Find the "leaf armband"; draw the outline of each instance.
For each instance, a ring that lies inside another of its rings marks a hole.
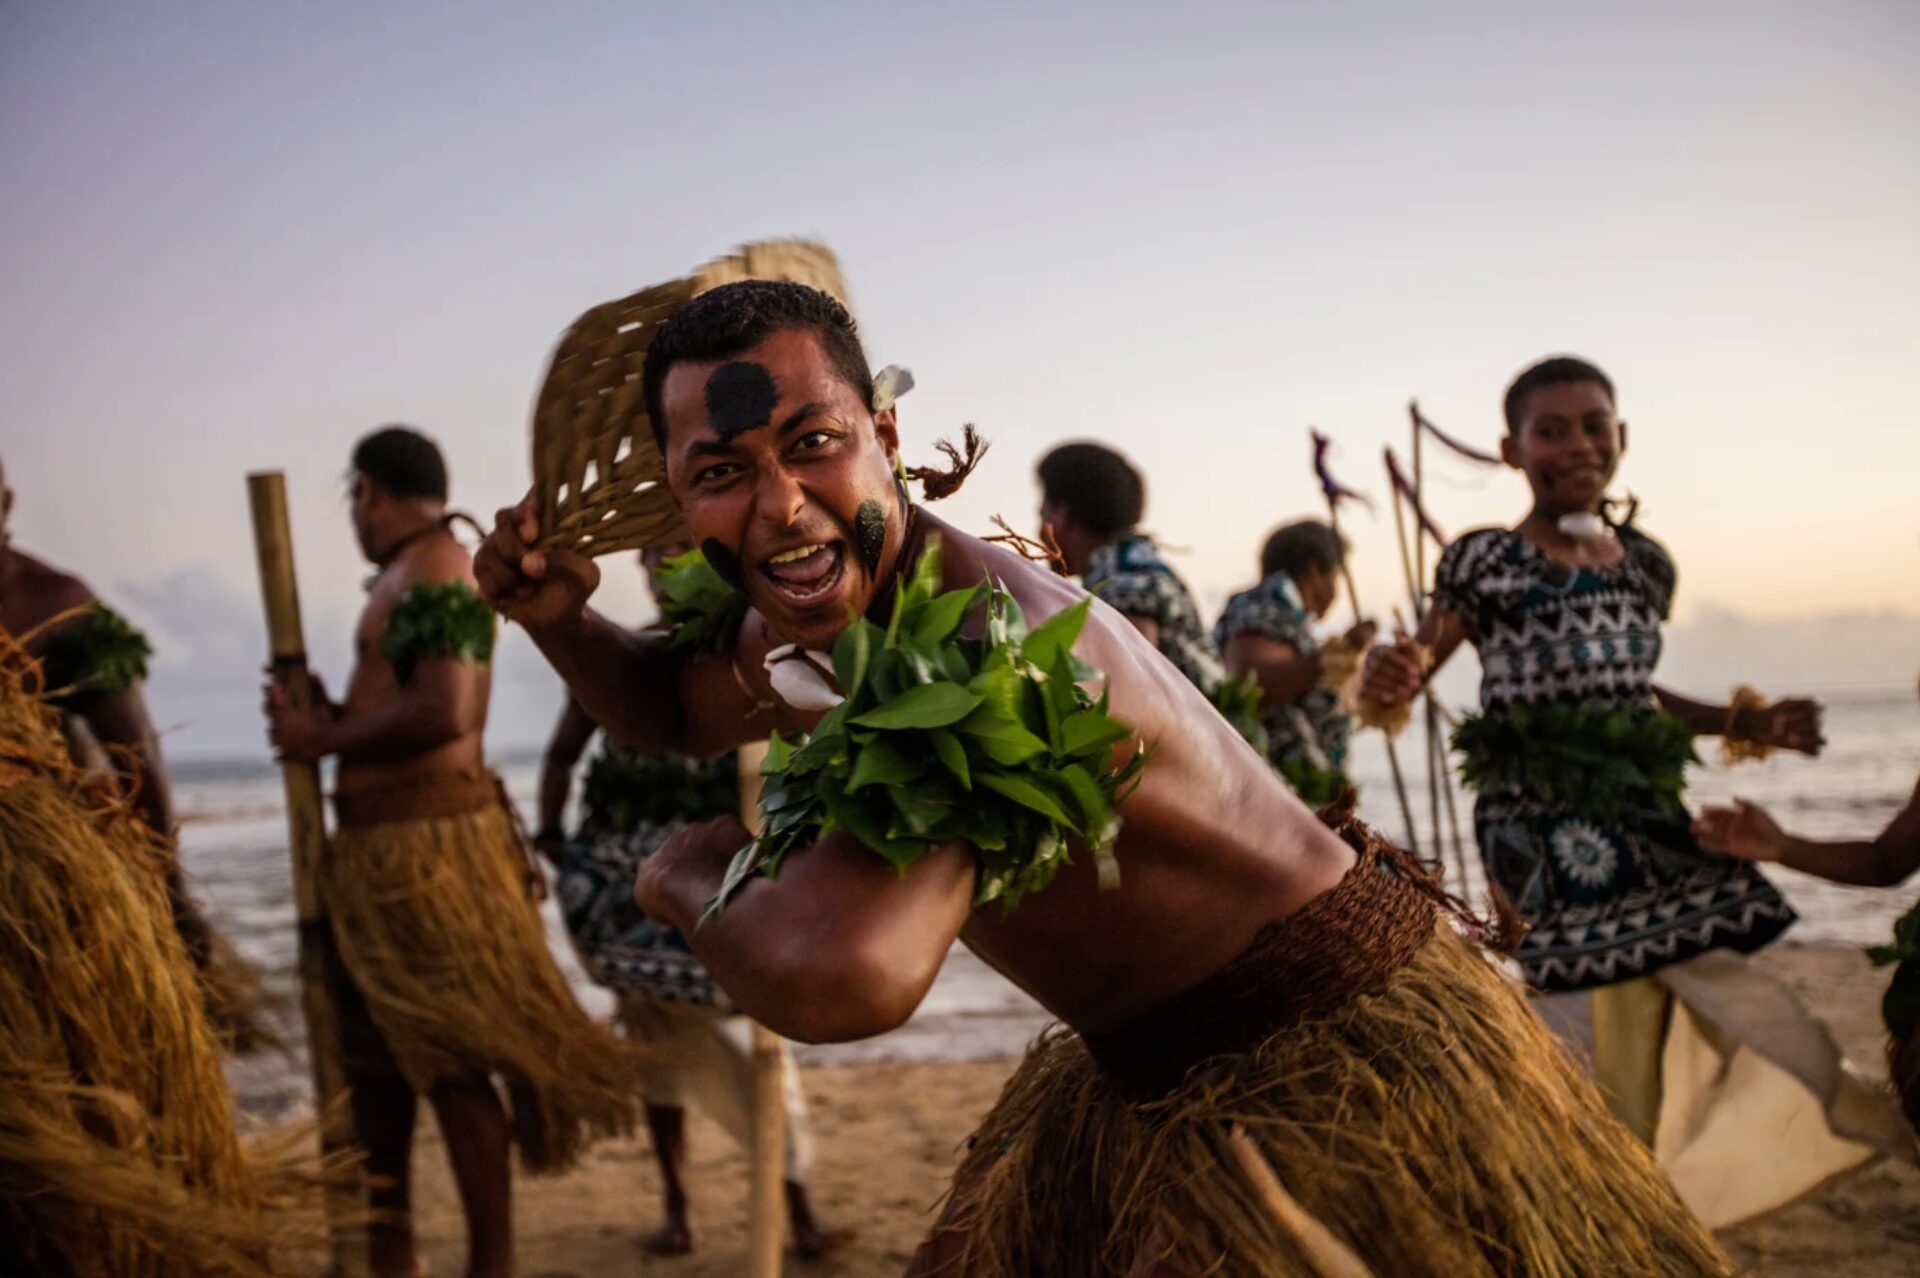
[[[402,686],[409,684],[420,661],[445,658],[485,665],[491,660],[495,638],[495,615],[470,584],[463,581],[414,584],[390,614],[380,645],[381,654],[391,663]]]
[[[143,634],[105,604],[95,603],[51,635],[41,662],[45,699],[65,709],[81,710],[93,702],[124,692],[147,678],[151,645]]]

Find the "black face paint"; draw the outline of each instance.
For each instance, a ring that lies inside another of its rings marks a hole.
[[[700,549],[708,563],[718,575],[737,591],[745,593],[745,582],[740,560],[734,552],[716,539],[708,538],[701,543]]]
[[[856,510],[855,525],[859,553],[871,577],[876,575],[883,555],[887,531],[885,509],[875,500],[870,498],[863,501]]]
[[[711,374],[706,384],[705,393],[710,425],[723,440],[730,440],[742,432],[767,425],[771,420],[778,398],[775,382],[762,364],[737,361],[723,365]]]

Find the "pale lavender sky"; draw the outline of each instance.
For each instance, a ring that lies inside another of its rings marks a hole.
[[[1909,385],[1920,339],[1920,4],[1347,5],[851,6],[0,4],[0,450],[20,499],[18,536],[126,602],[167,638],[155,685],[223,689],[260,648],[242,477],[249,468],[288,470],[314,649],[338,667],[360,577],[337,482],[354,437],[390,419],[422,425],[447,447],[459,502],[485,512],[525,487],[527,410],[553,339],[576,312],[756,237],[817,234],[840,251],[875,362],[911,364],[921,386],[903,405],[910,455],[973,420],[996,448],[953,510],[963,524],[1032,523],[1031,461],[1055,439],[1097,435],[1135,456],[1151,478],[1150,528],[1191,551],[1176,560],[1210,604],[1251,576],[1258,540],[1275,521],[1315,510],[1304,432],[1313,422],[1337,437],[1348,479],[1380,494],[1380,445],[1402,445],[1410,395],[1450,430],[1490,444],[1502,385],[1533,357],[1574,349],[1613,371],[1633,436],[1622,480],[1681,563],[1683,620],[1730,610],[1767,623],[1918,606],[1920,444]],[[1517,516],[1525,495],[1516,478],[1448,468],[1436,478],[1435,511],[1453,529]],[[1387,520],[1354,527],[1363,591],[1383,606],[1402,592]],[[633,612],[638,588],[619,572],[611,610]]]

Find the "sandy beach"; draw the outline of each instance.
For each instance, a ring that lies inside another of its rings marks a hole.
[[[819,1140],[816,1193],[824,1217],[860,1231],[851,1248],[824,1263],[789,1265],[790,1272],[865,1278],[900,1274],[924,1230],[965,1136],[992,1101],[1012,1061],[899,1062],[811,1066],[804,1075]],[[715,1126],[697,1117],[692,1124],[690,1168],[699,1251],[692,1257],[665,1260],[642,1256],[635,1239],[657,1217],[659,1184],[645,1139],[601,1145],[580,1170],[551,1181],[522,1179],[515,1190],[521,1273],[529,1278],[573,1278],[630,1272],[705,1278],[739,1274],[743,1260],[746,1163]],[[1883,1162],[1776,1213],[1725,1232],[1723,1241],[1757,1278],[1893,1278],[1920,1272],[1920,1169]],[[1832,1026],[1852,1059],[1876,1078],[1884,1077],[1877,1002],[1886,980],[1854,948],[1782,945],[1760,957]],[[435,1274],[459,1274],[464,1251],[459,1212],[437,1143],[428,1133],[416,1155],[420,1232]]]

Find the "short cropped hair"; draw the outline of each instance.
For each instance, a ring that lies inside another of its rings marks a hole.
[[[1313,519],[1304,519],[1279,527],[1271,533],[1263,546],[1260,563],[1262,576],[1267,578],[1281,571],[1293,579],[1314,571],[1334,572],[1343,564],[1347,549],[1344,538],[1325,522]]]
[[[874,391],[872,376],[854,319],[839,301],[821,290],[791,282],[748,280],[720,286],[696,297],[672,316],[654,337],[647,352],[642,377],[643,400],[656,443],[665,450],[665,426],[661,395],[667,372],[677,362],[710,363],[743,354],[782,330],[799,329],[814,334],[835,373],[855,391],[863,405],[871,405]]]
[[[1062,507],[1094,536],[1109,537],[1135,530],[1145,514],[1145,481],[1137,469],[1119,452],[1097,443],[1082,441],[1059,445],[1042,458],[1036,468],[1046,502]]]
[[[1510,434],[1518,433],[1524,423],[1530,396],[1536,390],[1549,386],[1581,382],[1594,382],[1604,389],[1610,401],[1618,405],[1613,383],[1598,366],[1577,357],[1562,355],[1545,359],[1531,366],[1518,375],[1506,391],[1504,399],[1504,414]]]
[[[419,498],[443,502],[447,500],[449,486],[447,470],[441,451],[435,443],[423,433],[405,426],[389,425],[373,431],[358,441],[352,452],[351,468],[390,495],[404,499]]]

